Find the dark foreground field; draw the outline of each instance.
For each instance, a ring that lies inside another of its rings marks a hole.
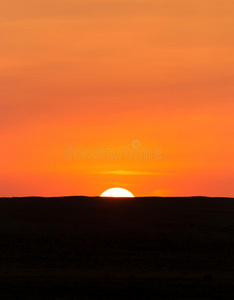
[[[114,199],[75,197],[65,198],[18,198],[0,199],[0,299],[141,299],[234,299],[234,199],[202,198],[156,198]]]

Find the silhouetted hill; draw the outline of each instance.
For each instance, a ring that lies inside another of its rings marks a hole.
[[[92,197],[68,197],[52,198],[29,197],[25,198],[0,198],[0,265],[1,299],[232,299],[234,294],[234,198],[225,198],[192,197],[186,198],[167,198],[153,197],[120,199]]]

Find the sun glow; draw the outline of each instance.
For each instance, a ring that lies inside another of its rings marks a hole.
[[[100,196],[103,197],[126,197],[131,198],[129,197],[134,197],[134,195],[129,191],[125,189],[116,187],[117,188],[111,188],[103,192]]]

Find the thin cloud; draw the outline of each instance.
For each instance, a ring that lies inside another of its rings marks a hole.
[[[147,172],[136,171],[120,170],[117,170],[113,171],[102,172],[99,174],[106,174],[121,175],[161,175],[161,173]]]
[[[160,190],[156,190],[152,192],[153,197],[154,196],[163,197],[168,197],[172,195],[172,192],[170,190],[162,189],[158,189]]]

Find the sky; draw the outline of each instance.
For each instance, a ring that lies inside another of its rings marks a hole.
[[[230,0],[36,0],[0,0],[0,134],[1,138],[0,157],[0,196],[22,196],[99,195],[105,190],[116,186],[128,189],[136,196],[154,195],[159,196],[184,196],[197,195],[234,197],[234,117],[234,2]]]

